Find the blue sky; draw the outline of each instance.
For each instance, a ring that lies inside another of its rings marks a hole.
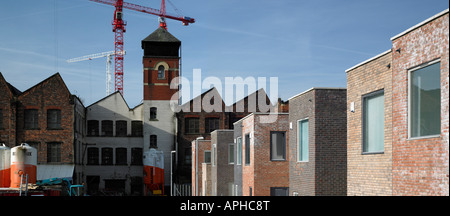
[[[345,70],[359,63],[391,48],[390,38],[424,20],[448,8],[450,4],[445,0],[381,0],[371,1],[349,0],[170,0],[182,14],[196,19],[196,23],[186,27],[177,21],[168,20],[168,30],[182,42],[182,75],[192,81],[193,69],[202,69],[202,78],[209,76],[217,77],[223,81],[227,77],[278,77],[278,95],[284,100],[312,87],[346,87],[346,75]],[[105,96],[105,58],[75,63],[66,63],[67,59],[101,52],[114,50],[114,35],[112,31],[113,7],[84,0],[3,0],[0,9],[0,71],[9,83],[24,91],[57,72],[62,76],[72,94],[78,95],[87,106]],[[127,22],[127,31],[124,35],[126,55],[124,62],[124,96],[131,108],[138,104],[142,99],[142,57],[141,40],[158,28],[158,17],[125,9],[124,18]],[[160,0],[125,0],[132,3],[160,9]],[[166,3],[168,13],[176,13],[169,3]]]

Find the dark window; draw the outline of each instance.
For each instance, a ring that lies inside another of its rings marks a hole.
[[[141,148],[132,148],[131,151],[131,165],[142,165],[143,163],[143,159],[142,157],[143,153],[143,149]]]
[[[251,135],[247,134],[245,136],[245,165],[249,165],[250,163],[250,136]]]
[[[157,118],[157,108],[155,107],[151,107],[150,110],[150,120],[156,120]]]
[[[88,130],[87,135],[90,136],[99,136],[99,121],[97,120],[88,120]]]
[[[189,134],[199,133],[199,118],[185,118],[185,133]]]
[[[61,110],[57,109],[48,109],[47,112],[47,129],[61,129]]]
[[[98,165],[99,163],[99,149],[95,147],[89,147],[87,150],[87,155],[88,159],[87,164],[90,165]]]
[[[289,194],[289,188],[285,187],[271,187],[270,190],[270,196],[288,196]]]
[[[61,162],[61,143],[58,143],[55,142],[51,143],[47,143],[47,162]]]
[[[102,165],[113,165],[113,149],[111,148],[102,148]]]
[[[157,135],[150,135],[150,148],[157,148]]]
[[[206,133],[209,133],[217,129],[219,129],[219,118],[215,117],[206,118],[205,121],[205,127]]]
[[[161,64],[158,68],[158,79],[164,79],[165,77],[165,67],[162,65]]]
[[[116,121],[116,136],[121,136],[119,137],[127,136],[127,121],[122,121],[123,120],[119,121]]]
[[[271,131],[270,134],[270,154],[271,160],[286,160],[286,139],[285,132],[275,131]]]
[[[119,165],[127,165],[127,149],[125,148],[116,148],[116,163],[114,164]]]
[[[132,136],[143,136],[143,125],[142,121],[132,121]]]
[[[38,110],[36,109],[26,109],[24,112],[24,125],[25,129],[38,129]]]
[[[105,136],[113,136],[113,121],[109,120],[105,120],[101,121],[102,134],[100,135]]]

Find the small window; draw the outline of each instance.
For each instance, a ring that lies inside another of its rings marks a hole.
[[[38,129],[38,110],[36,109],[26,109],[24,112],[24,128],[28,130]]]
[[[48,109],[47,112],[47,129],[61,129],[61,110],[57,109]]]
[[[111,148],[102,148],[102,165],[113,165],[113,149]]]
[[[234,145],[235,144],[229,144],[228,149],[228,163],[230,164],[234,164],[235,160]]]
[[[237,139],[237,152],[236,150],[237,154],[236,153],[237,158],[236,159],[237,165],[241,165],[242,161],[242,139],[243,138],[239,137]]]
[[[216,153],[217,155],[216,150],[216,144],[213,144],[212,153],[211,162],[212,160],[212,166],[216,166]]]
[[[289,196],[289,188],[287,187],[271,187],[270,190],[270,196]]]
[[[199,118],[185,118],[185,133],[188,134],[192,134],[199,133]]]
[[[245,165],[250,165],[250,136],[251,135],[247,134],[245,136]]]
[[[127,165],[127,149],[125,148],[116,148],[116,163],[114,164],[119,165]]]
[[[300,162],[305,162],[309,161],[309,120],[308,119],[304,120],[298,121],[297,129],[298,131],[297,144],[297,161]]]
[[[150,135],[150,148],[157,148],[157,135]]]
[[[427,136],[440,135],[441,131],[441,82],[440,69],[441,65],[439,61],[438,63],[429,64],[420,68],[410,72],[409,86],[410,90],[409,99],[409,106],[410,110],[409,117],[409,136],[413,138],[416,137],[422,137]]]
[[[151,107],[150,110],[150,120],[157,120],[157,108],[155,107]]]
[[[164,79],[165,77],[165,67],[162,65],[161,64],[158,68],[158,79]]]
[[[219,118],[215,117],[210,117],[205,119],[205,131],[206,133],[210,133],[215,130],[218,129],[219,129]]]
[[[275,131],[271,131],[270,134],[271,138],[270,139],[270,152],[271,160],[286,160],[286,139],[285,132]]]
[[[363,153],[380,153],[384,152],[384,91],[377,91],[379,92],[372,93],[368,95],[363,97]]]
[[[119,120],[121,121],[116,121],[116,136],[118,137],[122,137],[127,136],[127,121]]]
[[[90,136],[99,136],[99,121],[97,120],[88,120],[88,128],[87,128],[88,130],[87,135]]]
[[[131,148],[131,165],[142,165],[143,163],[143,156],[142,158],[143,153],[143,149],[141,148]]]
[[[132,121],[132,136],[136,137],[140,137],[143,136],[143,125],[142,121]]]
[[[87,150],[87,156],[88,158],[87,165],[98,165],[99,163],[99,149],[95,147],[89,147]]]
[[[113,136],[113,121],[111,120],[104,120],[100,122],[102,123],[101,124],[102,136]]]
[[[55,143],[47,143],[47,162],[61,162],[61,143],[53,142]]]
[[[209,164],[211,163],[211,151],[204,151],[204,163]]]

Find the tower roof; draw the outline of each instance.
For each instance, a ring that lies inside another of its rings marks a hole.
[[[142,42],[182,42],[179,40],[170,33],[165,29],[160,27],[161,28],[159,28],[145,38]]]

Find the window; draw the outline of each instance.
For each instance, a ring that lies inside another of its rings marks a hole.
[[[157,120],[157,108],[155,107],[151,107],[150,110],[150,120]]]
[[[87,156],[88,158],[87,165],[98,165],[99,163],[99,149],[95,147],[89,147],[87,150]]]
[[[307,119],[305,120],[298,121],[298,126],[297,131],[298,129],[297,146],[297,161],[300,162],[304,162],[309,161],[309,120]]]
[[[38,129],[38,110],[36,109],[26,109],[24,112],[24,125],[25,129],[30,130],[34,129]]]
[[[111,148],[102,148],[102,165],[113,165],[113,149]]]
[[[121,121],[116,121],[116,136],[118,137],[122,137],[127,136],[127,121],[119,120]]]
[[[162,65],[161,64],[158,68],[158,79],[164,79],[165,77],[165,67]]]
[[[211,157],[212,162],[212,166],[216,166],[216,144],[213,144],[212,153],[212,159]]]
[[[132,121],[132,136],[136,137],[140,137],[143,136],[143,125],[142,121]]]
[[[185,133],[188,134],[192,134],[199,133],[199,118],[185,118]]]
[[[104,120],[100,122],[102,123],[101,124],[102,136],[113,136],[113,121],[109,120]]]
[[[270,134],[270,154],[271,160],[286,160],[286,139],[285,132],[279,131],[271,131]]]
[[[384,91],[378,91],[368,95],[363,98],[363,153],[377,153],[384,152]]]
[[[289,188],[285,187],[271,187],[270,190],[270,196],[288,196],[289,194]]]
[[[47,129],[61,129],[61,110],[57,109],[48,109],[47,112]]]
[[[61,143],[54,142],[52,143],[47,143],[47,162],[61,162]]]
[[[127,149],[125,148],[118,148],[114,149],[116,150],[116,160],[115,164],[118,165],[127,165]]]
[[[245,165],[249,165],[250,163],[250,136],[251,135],[247,134],[245,136]]]
[[[99,134],[99,121],[97,120],[88,120],[88,130],[87,135],[90,136],[98,136]]]
[[[142,157],[143,153],[143,149],[141,148],[131,148],[131,165],[142,165],[143,163],[143,159]]]
[[[157,135],[150,135],[150,148],[157,148]]]
[[[439,135],[441,130],[441,98],[440,75],[440,62],[428,64],[410,72],[409,87],[409,137],[422,137],[426,136]]]
[[[234,144],[229,144],[228,149],[228,163],[230,164],[234,164],[235,160],[234,148]]]
[[[242,139],[243,138],[239,137],[237,139],[237,153],[236,157],[237,155],[236,161],[237,165],[241,165],[242,161]]]
[[[215,117],[210,117],[205,119],[205,132],[208,133],[209,133],[217,129],[219,129],[219,118]]]
[[[211,163],[211,151],[204,151],[204,163],[209,164]]]

